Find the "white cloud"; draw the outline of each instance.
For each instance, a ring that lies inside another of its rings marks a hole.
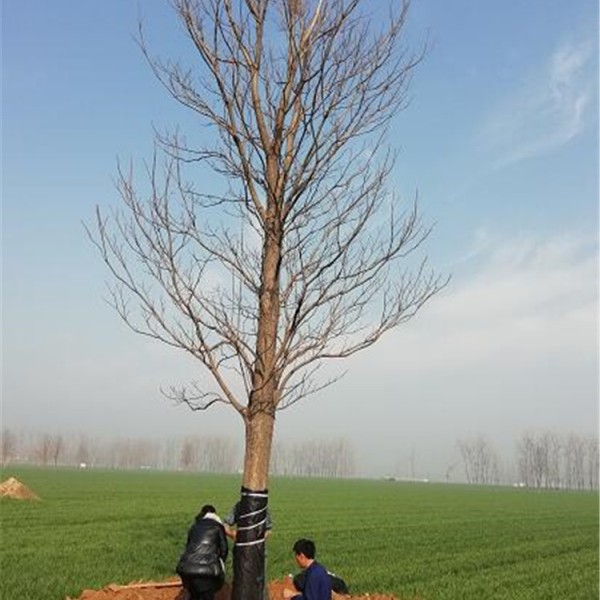
[[[520,368],[527,364],[543,363],[550,357],[564,356],[566,364],[578,356],[585,358],[596,352],[595,342],[597,329],[597,282],[598,266],[596,241],[569,235],[558,236],[544,239],[526,235],[500,240],[480,232],[475,240],[473,252],[467,254],[478,266],[467,275],[457,272],[448,289],[433,301],[414,322],[390,335],[373,354],[374,362],[369,368],[385,371],[395,362],[405,374],[428,373],[435,377],[440,372],[458,368],[468,374],[470,369],[481,367],[493,370],[495,361]]]
[[[541,69],[540,73],[534,75],[510,96],[502,100],[492,112],[482,130],[483,144],[491,150],[495,157],[496,166],[504,166],[525,159],[541,155],[560,147],[581,134],[586,128],[595,96],[594,44],[589,39],[575,43],[567,43],[558,48]]]

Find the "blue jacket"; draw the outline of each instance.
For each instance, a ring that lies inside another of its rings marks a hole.
[[[325,567],[315,561],[305,570],[305,579],[304,588],[301,594],[294,596],[292,600],[331,600],[332,587],[330,577]]]

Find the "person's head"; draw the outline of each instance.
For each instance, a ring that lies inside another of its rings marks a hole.
[[[306,568],[314,560],[316,553],[316,548],[314,542],[308,539],[298,539],[293,546],[293,550],[297,564],[302,568]]]
[[[214,506],[210,504],[205,504],[201,509],[199,514],[198,515],[199,518],[203,518],[206,514],[211,513],[216,513],[216,510]]]

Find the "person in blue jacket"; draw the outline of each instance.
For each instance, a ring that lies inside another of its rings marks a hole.
[[[326,568],[315,560],[316,552],[316,548],[313,541],[306,539],[300,539],[295,542],[293,549],[296,562],[300,568],[304,569],[305,578],[303,590],[299,594],[297,590],[284,589],[284,598],[296,600],[331,600],[332,588],[331,579]]]

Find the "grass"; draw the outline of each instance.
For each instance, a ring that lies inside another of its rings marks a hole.
[[[268,579],[278,579],[295,570],[290,548],[297,537],[311,537],[316,541],[320,560],[347,581],[353,593],[388,593],[404,599],[418,596],[426,600],[475,599],[544,599],[597,600],[598,594],[598,493],[585,492],[552,492],[429,484],[404,484],[379,481],[299,479],[274,478],[271,483],[270,503],[275,526],[268,544]],[[179,473],[96,471],[13,468],[2,471],[1,480],[13,475],[42,497],[41,503],[1,499],[1,568],[0,597],[4,600],[63,600],[67,595],[78,596],[84,588],[100,588],[111,582],[124,583],[139,579],[163,579],[172,575],[194,513],[203,502],[212,502],[224,514],[237,499],[240,478]]]

